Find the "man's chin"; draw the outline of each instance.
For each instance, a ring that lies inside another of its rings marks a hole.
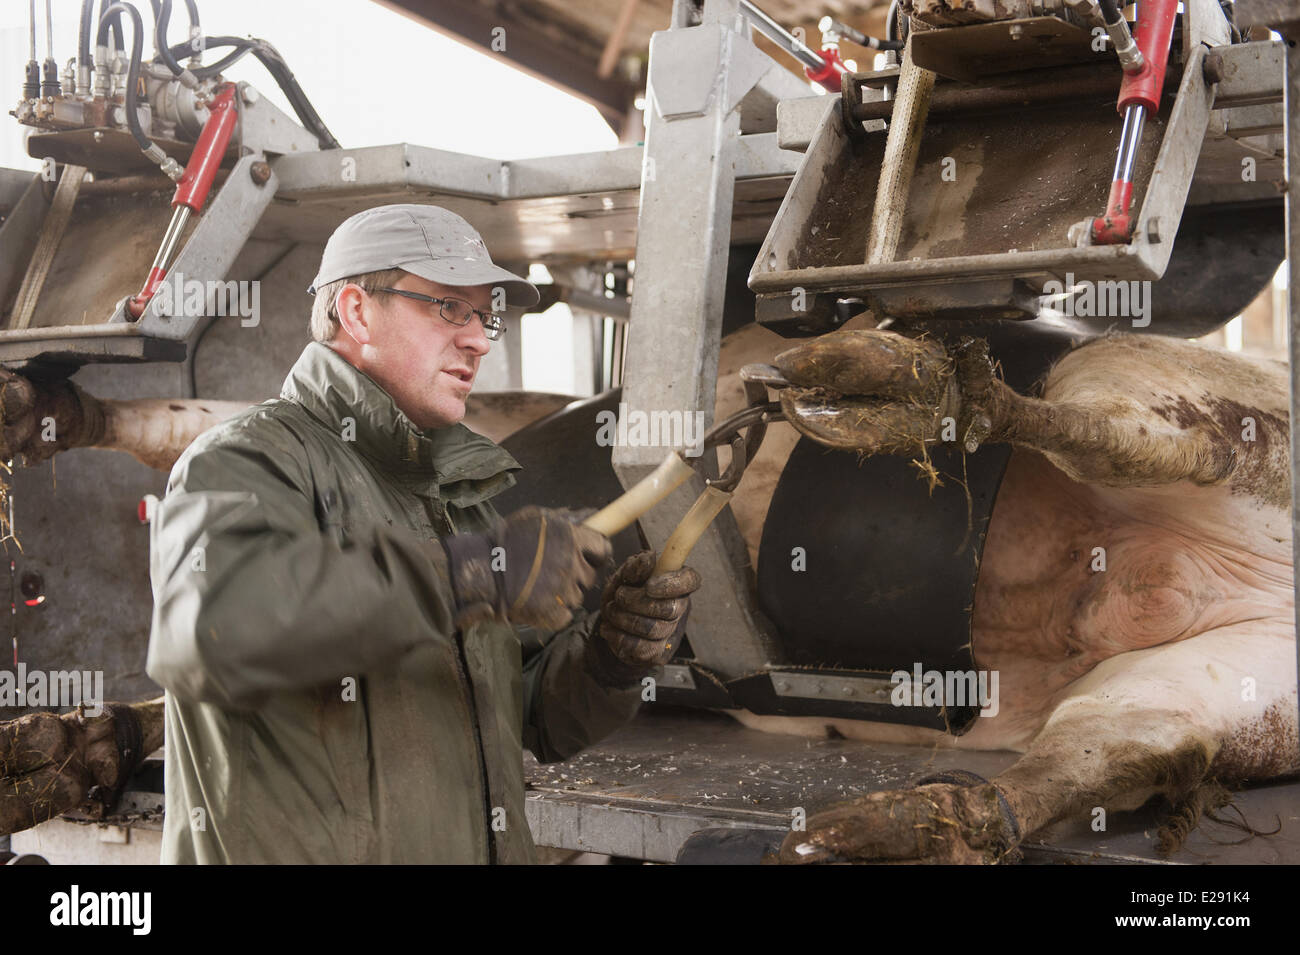
[[[464,399],[446,398],[439,402],[431,411],[427,419],[430,423],[425,425],[425,430],[429,430],[450,427],[461,422],[466,414],[466,405]]]

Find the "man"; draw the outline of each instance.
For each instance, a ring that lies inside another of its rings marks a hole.
[[[254,407],[202,435],[176,463],[152,526],[151,571],[155,601],[147,671],[166,690],[167,749],[163,862],[528,862],[535,856],[524,814],[523,746],[545,761],[564,759],[627,721],[639,705],[640,681],[676,644],[699,576],[689,569],[649,579],[654,554],[636,555],[607,582],[598,614],[568,623],[609,552],[608,540],[555,512],[529,508],[501,521],[488,500],[512,485],[519,466],[503,449],[459,424],[481,359],[501,329],[500,307],[537,303],[535,287],[492,263],[480,237],[463,218],[433,206],[396,205],[367,210],[345,221],[328,241],[313,287],[312,337],[276,398]]]

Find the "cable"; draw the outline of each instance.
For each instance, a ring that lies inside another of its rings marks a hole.
[[[41,98],[58,97],[61,93],[61,85],[59,79],[58,65],[53,52],[52,0],[46,0],[45,5],[46,23],[47,56],[44,62],[44,79],[40,89]]]
[[[40,65],[37,60],[36,21],[36,0],[30,0],[29,9],[30,45],[29,60],[25,69],[25,77],[23,87],[23,100],[29,100],[35,99],[41,95],[40,84]]]
[[[824,34],[829,33],[837,34],[855,44],[871,50],[888,51],[897,51],[902,49],[903,44],[898,41],[887,39],[883,40],[865,34],[861,31],[830,16],[823,16],[817,26]]]

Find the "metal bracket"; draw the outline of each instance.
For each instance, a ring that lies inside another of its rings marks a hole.
[[[275,196],[277,183],[274,171],[269,169],[262,154],[253,154],[238,161],[219,192],[212,198],[186,244],[174,261],[169,271],[169,277],[176,274],[206,282],[223,279],[256,226],[263,212]],[[205,306],[202,314],[190,314],[181,302],[172,302],[171,314],[163,312],[160,296],[152,299],[137,323],[142,334],[161,339],[187,340],[200,319],[216,312],[216,291],[209,286],[205,291]],[[124,303],[120,303],[111,321],[127,321]],[[260,176],[254,177],[254,166],[259,166]]]

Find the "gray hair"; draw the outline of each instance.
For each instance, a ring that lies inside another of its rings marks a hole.
[[[344,278],[327,283],[316,290],[310,320],[310,326],[313,339],[319,342],[330,342],[338,335],[340,325],[336,304],[337,293],[348,283],[356,284],[369,294],[374,294],[377,289],[392,286],[410,273],[400,269],[388,269]]]

